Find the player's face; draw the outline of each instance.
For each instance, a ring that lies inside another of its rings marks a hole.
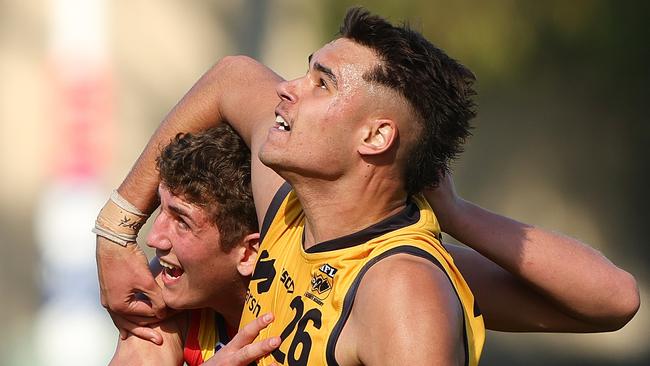
[[[158,188],[161,202],[160,211],[147,238],[147,244],[156,249],[156,255],[162,267],[161,279],[164,300],[169,307],[181,309],[186,308],[212,307],[218,297],[228,296],[226,287],[238,274],[237,269],[236,250],[226,253],[220,247],[220,235],[218,229],[203,208],[189,203],[181,197],[173,195],[162,183]]]
[[[361,76],[378,62],[372,50],[347,39],[341,38],[328,44],[310,56],[308,73],[304,76],[278,85],[277,92],[281,100],[276,109],[276,123],[269,131],[267,138],[259,154],[261,160],[286,178],[292,177],[283,173],[297,173],[303,176],[322,177],[328,179],[335,179],[343,174],[357,155],[357,145],[363,138],[359,127],[371,111],[371,99],[370,86]]]

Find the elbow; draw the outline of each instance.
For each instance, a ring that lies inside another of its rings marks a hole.
[[[599,331],[605,332],[616,331],[624,327],[636,314],[640,306],[640,296],[637,281],[630,273],[619,269],[620,272],[615,283],[616,291],[613,291],[609,302],[603,309],[603,316],[599,322]]]
[[[629,272],[622,271],[624,279],[620,281],[620,303],[618,309],[618,315],[619,321],[616,330],[620,329],[630,321],[636,314],[640,306],[640,295],[638,285],[635,278]]]
[[[228,67],[241,65],[250,63],[254,63],[258,62],[248,56],[242,55],[231,55],[221,58],[215,65],[215,67]]]
[[[217,77],[225,75],[240,75],[247,70],[249,70],[254,67],[259,67],[261,64],[254,59],[243,55],[235,55],[231,56],[226,56],[218,60],[210,69],[208,74],[212,77]]]

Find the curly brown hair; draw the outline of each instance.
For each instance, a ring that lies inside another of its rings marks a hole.
[[[437,185],[441,177],[448,171],[450,161],[457,157],[462,150],[462,145],[470,134],[470,121],[476,115],[473,97],[476,93],[473,88],[475,77],[470,70],[445,54],[442,50],[436,47],[419,33],[413,30],[405,23],[398,26],[393,25],[381,17],[370,14],[365,8],[355,7],[348,11],[339,31],[341,36],[374,50],[382,62],[362,77],[368,82],[383,85],[398,92],[408,101],[416,113],[421,130],[419,138],[410,149],[405,169],[405,188],[409,194],[418,193],[423,187]]]
[[[229,252],[246,235],[258,231],[258,223],[252,195],[251,182],[251,164],[250,151],[241,138],[230,125],[224,123],[216,127],[197,134],[180,133],[163,149],[157,160],[157,168],[160,174],[161,182],[174,194],[206,210],[219,230],[222,250]]]

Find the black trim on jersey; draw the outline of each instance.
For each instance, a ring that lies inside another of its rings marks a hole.
[[[292,187],[289,183],[285,181],[280,187],[274,196],[266,212],[260,232],[260,243],[262,242],[273,220],[276,215],[279,208],[286,197],[292,189]]]
[[[230,338],[228,334],[225,320],[221,314],[217,312],[214,312],[215,329],[217,330],[218,338],[214,341],[216,341],[215,346],[215,352],[218,351],[217,347],[219,343],[225,345],[230,342]]]
[[[480,307],[476,298],[475,297],[474,302],[473,315],[475,318],[481,316],[482,314]]]
[[[338,366],[335,356],[335,348],[342,330],[350,315],[356,294],[361,281],[369,269],[379,261],[395,254],[408,254],[423,258],[428,260],[441,269],[451,283],[460,305],[463,306],[461,300],[449,275],[437,259],[429,253],[419,248],[408,245],[405,245],[393,248],[373,258],[362,268],[352,284],[345,297],[341,316],[335,325],[328,339],[326,350],[326,360],[328,365],[334,366]],[[465,359],[465,366],[469,366],[469,347],[465,321],[465,316],[463,316],[463,335]]]
[[[398,213],[355,233],[327,241],[319,243],[304,251],[310,253],[316,253],[348,248],[365,243],[375,238],[385,234],[414,224],[418,222],[420,218],[420,210],[416,203],[409,199],[404,209]],[[304,242],[304,230],[303,232],[303,244]]]

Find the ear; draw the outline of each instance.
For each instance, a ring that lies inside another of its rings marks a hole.
[[[242,239],[242,243],[237,247],[238,255],[237,269],[239,273],[243,276],[251,276],[254,270],[257,259],[259,247],[259,233],[254,233],[246,236]]]
[[[358,152],[362,155],[375,155],[383,153],[391,147],[397,136],[397,128],[395,122],[389,119],[376,119],[365,126],[363,140],[358,149]]]

